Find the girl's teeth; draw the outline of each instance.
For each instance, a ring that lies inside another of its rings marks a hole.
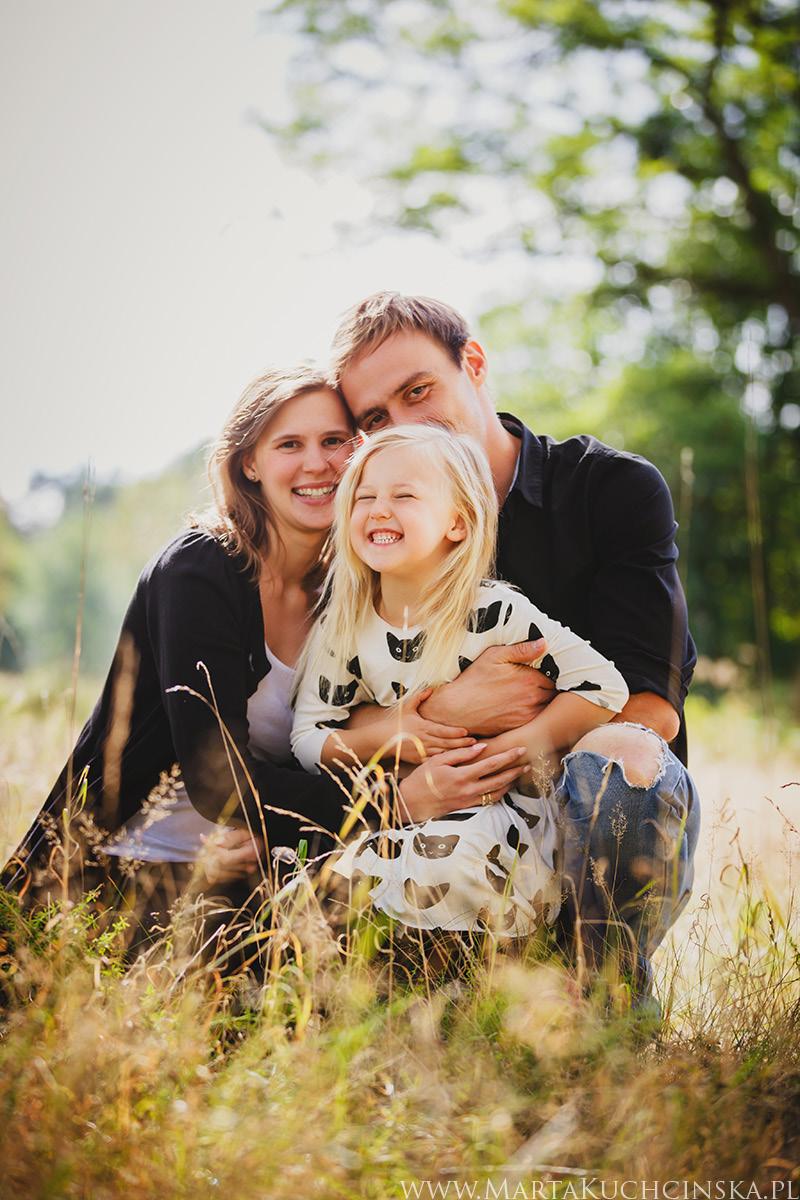
[[[372,538],[373,543],[382,544],[391,544],[399,540],[399,535],[373,535]]]

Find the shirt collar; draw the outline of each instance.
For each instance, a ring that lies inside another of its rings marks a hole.
[[[504,427],[514,436],[520,439],[521,444],[514,476],[507,499],[517,490],[528,503],[541,508],[543,504],[543,476],[546,453],[544,440],[533,434],[515,415],[501,412],[498,415]]]

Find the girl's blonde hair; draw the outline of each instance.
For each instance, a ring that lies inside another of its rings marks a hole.
[[[251,381],[244,390],[210,451],[208,470],[216,510],[199,523],[221,540],[230,553],[242,557],[254,575],[258,574],[261,556],[269,550],[272,539],[276,537],[271,513],[259,483],[248,478],[244,471],[243,458],[254,448],[271,421],[291,399],[316,391],[333,391],[325,372],[311,363],[303,363],[293,368],[273,368]]]
[[[392,427],[372,435],[354,453],[337,488],[333,534],[334,558],[324,591],[324,613],[307,645],[307,660],[325,651],[331,669],[341,672],[356,643],[357,632],[370,617],[380,595],[380,577],[355,554],[350,541],[350,520],[356,495],[367,461],[392,448],[409,448],[443,476],[451,492],[454,508],[466,524],[467,536],[452,546],[441,565],[422,591],[415,621],[426,630],[414,680],[413,691],[451,680],[480,582],[492,573],[497,529],[498,502],[487,459],[479,445],[470,437],[427,425]]]

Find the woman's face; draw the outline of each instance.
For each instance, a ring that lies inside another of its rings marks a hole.
[[[327,388],[299,395],[287,402],[271,420],[253,449],[243,460],[244,475],[258,481],[269,508],[273,522],[280,533],[324,533],[332,524],[335,489],[351,449],[352,428],[349,413],[336,393]]]

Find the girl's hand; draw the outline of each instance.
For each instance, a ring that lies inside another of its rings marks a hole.
[[[466,728],[437,723],[422,716],[418,709],[432,694],[433,689],[429,688],[403,699],[401,703],[393,707],[385,717],[385,727],[387,734],[387,759],[396,754],[396,737],[401,733],[400,761],[415,764],[427,762],[431,757],[447,751],[474,746],[476,739],[470,736]]]
[[[485,747],[484,742],[472,746],[444,752],[430,758],[405,778],[399,788],[404,818],[415,822],[443,816],[450,812],[487,802],[497,802],[525,768],[525,748],[517,746],[503,752],[478,760]]]
[[[259,862],[264,856],[263,840],[259,837],[253,837],[248,829],[236,828],[222,829],[204,838],[203,845],[198,862],[208,883],[215,885],[246,878],[257,871]]]

